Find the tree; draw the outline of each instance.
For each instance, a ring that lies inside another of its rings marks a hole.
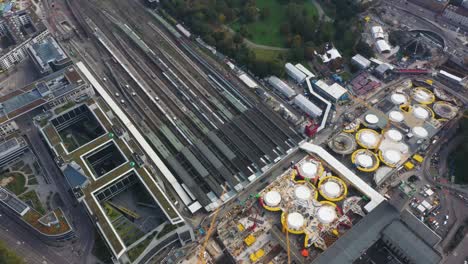
[[[14,252],[8,249],[3,241],[0,241],[0,263],[13,264],[24,264],[24,261]]]
[[[314,43],[312,42],[306,42],[304,46],[304,57],[309,60],[312,60],[315,56],[314,50],[315,52]]]
[[[302,47],[302,39],[301,35],[297,35],[299,34],[295,35],[292,39],[291,46],[293,48],[298,48]]]
[[[356,48],[356,52],[364,56],[365,57],[370,58],[374,56],[374,52],[372,48],[367,43],[362,40],[361,40],[357,43]]]
[[[262,20],[264,20],[270,16],[270,9],[267,7],[266,7],[262,9],[260,13],[260,16]]]
[[[255,6],[251,5],[250,5],[244,8],[244,10],[243,15],[247,22],[254,22],[256,20],[257,16],[257,8]]]
[[[286,36],[291,34],[291,28],[289,22],[285,22],[281,24],[280,28],[280,32],[284,35]]]
[[[244,37],[248,37],[249,33],[247,27],[244,25],[242,25],[239,30],[239,33]]]
[[[226,18],[226,16],[225,15],[221,13],[218,17],[218,20],[221,25],[225,24]]]
[[[239,33],[235,33],[234,37],[233,38],[234,43],[237,44],[241,44],[243,41],[243,36]]]

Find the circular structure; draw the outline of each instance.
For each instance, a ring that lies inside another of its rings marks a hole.
[[[276,191],[270,191],[265,194],[263,199],[266,206],[271,207],[269,208],[274,208],[279,206],[282,199],[280,193]]]
[[[351,134],[345,133],[340,133],[331,140],[328,142],[328,146],[335,152],[339,154],[347,155],[352,153],[356,148],[357,144],[354,138]]]
[[[435,96],[444,101],[453,101],[454,99],[453,97],[446,92],[440,88],[435,86],[434,91]]]
[[[303,185],[298,185],[294,190],[294,195],[296,199],[301,200],[309,200],[312,196],[312,192],[308,187]]]
[[[301,164],[299,168],[299,175],[307,179],[311,179],[316,177],[317,173],[319,170],[319,164],[317,164],[309,161]]]
[[[447,102],[441,101],[434,103],[433,107],[435,114],[436,114],[442,118],[448,119],[452,119],[453,118],[457,115],[458,109],[457,107]]]
[[[390,149],[382,151],[379,152],[379,156],[382,162],[388,166],[390,167],[394,167],[399,163],[402,158],[402,153],[397,150]]]
[[[306,222],[304,216],[301,214],[297,212],[293,212],[289,214],[285,218],[285,213],[283,212],[281,217],[281,221],[283,225],[288,231],[289,232],[295,234],[301,234],[305,231],[303,229],[304,227]]]
[[[378,123],[379,122],[379,118],[374,114],[367,114],[365,117],[365,119],[366,123],[370,125],[374,125]]]
[[[343,199],[347,194],[347,187],[346,185],[340,178],[332,176],[328,176],[330,177],[325,177],[321,179],[318,185],[319,193],[320,191],[321,196],[330,201],[339,201]]]
[[[368,155],[363,154],[356,156],[356,164],[357,164],[363,167],[368,167],[372,166],[373,162],[372,161],[372,157]]]
[[[370,149],[374,149],[377,147],[380,135],[375,131],[370,129],[362,129],[356,133],[356,140],[359,145],[364,148]]]
[[[412,90],[412,98],[419,103],[424,104],[432,104],[435,100],[435,95],[429,90],[423,87],[416,87],[416,88]]]
[[[403,138],[403,137],[402,133],[395,129],[390,129],[385,133],[386,137],[395,142],[400,142]]]
[[[412,112],[414,117],[419,118],[417,119],[425,120],[429,118],[430,114],[430,113],[426,108],[419,105],[415,105]]]
[[[413,127],[412,130],[413,134],[417,137],[423,139],[428,137],[428,132],[425,128],[420,126],[415,126],[417,127]]]
[[[336,220],[338,216],[335,207],[330,205],[327,203],[318,208],[318,209],[316,213],[316,216],[320,223],[325,224],[329,224]]]
[[[352,155],[351,159],[353,163],[354,163],[358,170],[366,172],[371,172],[377,170],[380,164],[380,162],[376,154],[369,150],[365,149],[360,149],[356,151]]]
[[[394,122],[398,122],[398,123],[403,121],[404,120],[404,116],[402,112],[400,111],[399,111],[394,110],[389,113],[389,119]]]
[[[391,100],[394,104],[399,105],[406,104],[408,103],[408,99],[407,95],[400,93],[395,93],[391,95]]]

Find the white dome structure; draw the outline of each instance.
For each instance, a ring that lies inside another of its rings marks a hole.
[[[413,116],[414,116],[419,119],[424,120],[428,119],[430,114],[428,110],[423,107],[416,105],[413,109]]]
[[[318,165],[314,163],[310,162],[304,162],[300,167],[300,174],[302,177],[310,179],[315,177],[318,171]]]
[[[356,163],[360,166],[366,168],[372,167],[373,166],[373,162],[372,157],[364,153],[362,153],[356,156]]]
[[[402,112],[400,111],[394,111],[396,110],[389,112],[389,119],[394,122],[398,122],[398,123],[403,121],[404,120],[404,116]]]
[[[393,165],[397,164],[401,160],[402,156],[400,152],[396,150],[390,149],[389,150],[385,150],[383,153],[383,161],[388,164]]]
[[[301,200],[308,200],[312,197],[312,193],[311,189],[304,185],[298,185],[294,190],[294,195],[296,199]]]
[[[373,114],[368,114],[365,116],[365,120],[367,124],[374,125],[378,123],[379,121],[379,119],[377,115]]]
[[[319,207],[319,208],[316,213],[316,216],[320,223],[324,224],[328,224],[333,222],[337,217],[336,209],[334,207],[327,205],[326,205]]]
[[[288,214],[287,219],[287,225],[288,229],[297,230],[298,230],[302,229],[305,223],[305,219],[304,219],[303,215],[297,212],[293,212],[293,213]]]
[[[415,126],[417,127],[413,127],[412,130],[413,134],[417,137],[423,139],[428,137],[428,132],[425,128],[420,126]]]
[[[341,190],[340,185],[337,183],[332,181],[328,181],[322,185],[322,190],[325,195],[332,198],[335,198],[340,196],[342,191]]]
[[[395,93],[391,95],[391,100],[395,105],[399,105],[406,104],[408,101],[408,99],[406,95],[399,93]]]
[[[358,144],[365,148],[369,148],[371,149],[376,147],[378,143],[380,135],[375,131],[374,130],[366,129],[362,129],[357,133],[356,137]]]
[[[421,87],[416,87],[412,92],[412,96],[414,99],[416,101],[422,104],[430,104],[434,102],[435,98],[434,94],[430,91],[425,88]]]
[[[370,172],[374,171],[379,168],[380,163],[379,159],[375,153],[367,149],[359,149],[354,152],[351,157],[351,160],[358,170],[366,172]]]
[[[282,198],[281,197],[280,193],[276,191],[270,191],[265,194],[264,199],[265,204],[270,207],[275,207],[279,206],[280,203]]]
[[[390,129],[385,133],[386,137],[395,142],[400,142],[403,138],[403,137],[402,133],[395,129]]]

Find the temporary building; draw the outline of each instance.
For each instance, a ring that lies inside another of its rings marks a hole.
[[[295,80],[298,83],[302,83],[305,79],[307,77],[306,74],[301,71],[292,64],[290,63],[286,63],[285,66],[286,74],[287,72],[288,76]]]

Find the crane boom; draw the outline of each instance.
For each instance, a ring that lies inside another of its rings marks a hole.
[[[204,253],[205,253],[208,242],[214,230],[214,227],[221,207],[220,205],[215,211],[212,217],[212,219],[210,223],[210,226],[205,236],[205,239],[202,246],[200,250],[198,262],[196,263],[201,264],[205,264]],[[225,183],[223,190],[224,188],[223,192],[220,197],[222,197],[226,192],[227,183],[226,185]]]

